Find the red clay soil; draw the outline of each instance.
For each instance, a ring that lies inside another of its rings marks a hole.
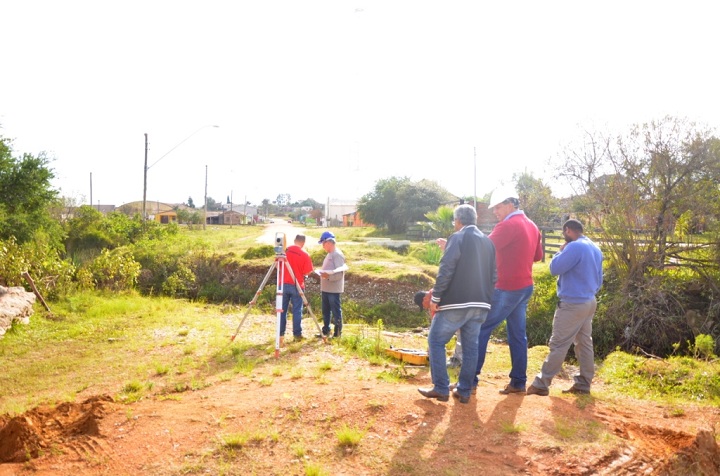
[[[105,395],[94,395],[79,402],[40,407],[14,417],[0,417],[0,475],[98,475],[265,474],[304,475],[308,467],[323,471],[308,474],[351,475],[504,474],[553,475],[591,475],[720,474],[720,454],[715,433],[720,417],[719,409],[687,407],[681,411],[653,403],[602,397],[604,390],[600,382],[592,389],[596,397],[576,397],[559,393],[572,383],[558,378],[549,397],[498,394],[506,379],[501,375],[487,376],[469,403],[429,401],[419,395],[416,388],[430,385],[427,368],[407,369],[407,379],[396,384],[376,377],[391,370],[340,353],[335,346],[309,339],[291,350],[286,347],[277,361],[272,355],[249,376],[236,374],[230,379],[217,379],[201,390],[182,392],[173,400],[155,394],[133,404],[122,404]],[[340,445],[338,435],[345,427],[363,432],[359,445]],[[222,443],[231,435],[244,435],[245,441],[234,447]],[[268,316],[268,328],[272,328],[272,316]]]

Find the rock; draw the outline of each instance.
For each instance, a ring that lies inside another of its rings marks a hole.
[[[22,287],[6,287],[0,286],[0,338],[2,338],[7,330],[11,328],[14,322],[19,322],[23,324],[29,324],[30,318],[34,311],[33,307],[36,297],[34,293],[28,292]]]

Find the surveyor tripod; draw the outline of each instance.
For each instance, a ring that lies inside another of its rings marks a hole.
[[[279,357],[279,353],[281,345],[281,338],[280,334],[283,297],[283,289],[285,272],[289,273],[298,292],[302,299],[304,306],[312,318],[324,342],[326,342],[326,339],[300,285],[299,284],[291,266],[288,265],[285,253],[276,253],[275,259],[265,276],[253,298],[249,303],[248,307],[234,334],[230,337],[233,342],[244,323],[252,308],[256,303],[262,290],[268,281],[273,271],[277,268],[276,291],[276,316],[275,351],[275,358]]]

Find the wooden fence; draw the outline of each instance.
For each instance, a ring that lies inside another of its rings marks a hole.
[[[555,229],[547,227],[540,227],[541,235],[541,241],[544,252],[543,257],[543,263],[548,258],[558,251],[564,239],[560,229]],[[439,237],[438,233],[427,225],[419,224],[413,224],[408,226],[406,234],[406,239],[413,241],[432,241]],[[493,228],[481,225],[479,228],[486,234],[490,234]]]

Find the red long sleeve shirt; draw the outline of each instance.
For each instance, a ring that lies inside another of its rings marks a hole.
[[[495,226],[489,236],[495,245],[497,272],[498,277],[495,288],[510,291],[520,289],[532,285],[532,268],[533,262],[540,261],[543,256],[543,252],[540,232],[537,226],[521,211],[516,211]]]

